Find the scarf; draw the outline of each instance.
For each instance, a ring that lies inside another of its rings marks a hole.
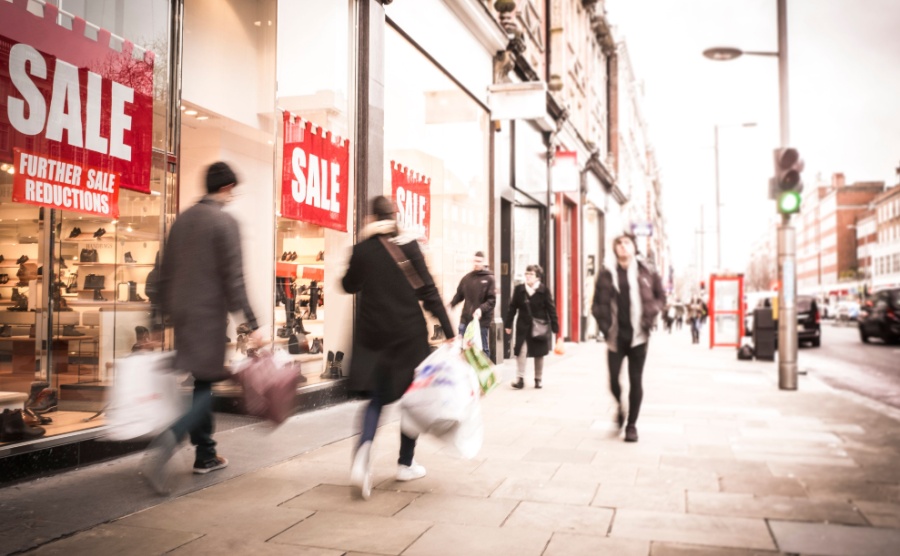
[[[527,282],[524,284],[526,292],[530,298],[540,286],[541,282],[538,280],[539,281],[535,281],[534,285],[535,286],[531,287],[527,284]]]

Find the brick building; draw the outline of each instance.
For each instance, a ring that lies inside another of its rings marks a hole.
[[[871,250],[872,262],[872,278],[871,283],[874,289],[900,286],[900,183],[879,195],[873,200],[873,211],[876,223],[876,232],[877,239]]]
[[[815,187],[804,196],[803,207],[798,228],[797,249],[797,286],[800,293],[816,294],[824,296],[839,296],[849,294],[860,289],[862,285],[857,256],[856,224],[858,220],[867,214],[871,202],[884,191],[884,182],[857,182],[847,186],[844,174],[837,173],[833,176],[831,184]]]

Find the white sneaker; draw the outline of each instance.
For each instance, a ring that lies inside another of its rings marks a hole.
[[[402,482],[415,480],[424,477],[426,474],[426,469],[420,464],[414,461],[413,461],[410,466],[402,465],[398,465],[396,480]]]
[[[350,481],[357,495],[366,500],[370,498],[371,494],[372,484],[370,464],[369,460],[372,442],[368,441],[358,447],[351,466]]]

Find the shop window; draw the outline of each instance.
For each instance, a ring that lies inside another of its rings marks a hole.
[[[472,269],[472,257],[477,250],[489,253],[490,192],[489,187],[489,116],[486,110],[407,40],[392,28],[388,28],[385,37],[385,165],[384,195],[394,197],[400,210],[400,223],[405,232],[416,236],[423,248],[436,283],[442,295],[448,300],[453,295],[461,278]],[[436,332],[431,335],[431,340],[438,343],[443,336]]]

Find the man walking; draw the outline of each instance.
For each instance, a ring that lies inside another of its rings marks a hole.
[[[616,238],[612,244],[617,261],[613,269],[603,269],[597,279],[592,307],[592,313],[598,324],[599,329],[606,339],[610,389],[617,402],[617,424],[620,429],[626,423],[621,403],[621,388],[619,376],[623,360],[627,357],[630,389],[627,425],[625,429],[625,442],[634,442],[638,440],[636,425],[643,396],[642,375],[647,353],[650,330],[658,313],[665,305],[665,296],[659,276],[636,258],[637,248],[633,236],[625,234]]]
[[[175,368],[191,372],[194,378],[193,402],[189,411],[153,441],[145,461],[144,473],[153,488],[160,494],[167,493],[170,488],[168,464],[178,445],[187,435],[196,449],[193,471],[199,475],[227,467],[228,460],[216,452],[216,443],[213,439],[212,384],[229,377],[224,368],[227,318],[229,312],[242,312],[247,325],[254,331],[249,337],[258,342],[262,340],[254,314],[249,303],[244,280],[240,233],[237,221],[222,209],[231,201],[238,180],[231,168],[224,162],[216,162],[207,169],[206,180],[207,195],[177,218],[171,229],[160,269],[159,296],[162,312],[175,329]]]
[[[496,293],[494,277],[492,272],[486,268],[485,258],[482,251],[477,251],[474,256],[473,263],[473,270],[462,278],[458,286],[456,293],[449,303],[451,308],[463,301],[463,305],[458,332],[462,335],[469,323],[473,320],[479,320],[482,343],[484,353],[490,358],[490,347],[488,341],[488,333],[493,317],[493,313],[496,303]]]

